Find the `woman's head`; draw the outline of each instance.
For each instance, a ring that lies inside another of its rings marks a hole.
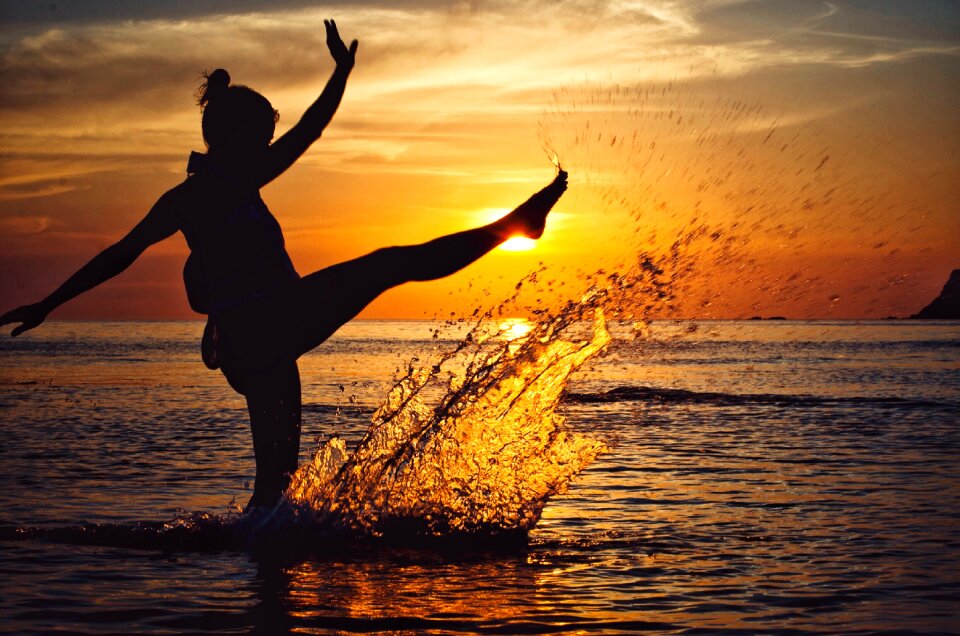
[[[198,102],[202,110],[202,130],[204,139],[210,149],[238,150],[255,149],[267,146],[273,137],[279,114],[265,97],[246,86],[230,84],[230,75],[223,69],[217,69],[211,73],[205,75],[206,80],[197,93]]]

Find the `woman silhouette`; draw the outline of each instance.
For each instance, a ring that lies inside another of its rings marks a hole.
[[[281,228],[260,197],[259,189],[283,173],[317,140],[337,109],[355,61],[357,41],[345,46],[333,20],[325,21],[327,45],[337,66],[320,96],[288,132],[271,144],[278,115],[266,98],[246,86],[231,85],[228,73],[220,68],[209,75],[199,92],[203,135],[209,152],[190,155],[187,180],[164,194],[141,221],[125,237],[101,252],[43,301],[11,310],[0,318],[0,324],[17,323],[13,336],[38,326],[57,307],[125,270],[146,248],[180,231],[192,249],[183,273],[190,306],[209,317],[201,348],[205,364],[221,370],[232,387],[247,398],[256,462],[256,482],[248,508],[270,507],[280,498],[297,466],[302,406],[297,358],[326,340],[382,292],[404,282],[440,279],[470,264],[514,234],[540,238],[547,214],[566,188],[566,173],[561,171],[553,182],[500,220],[486,226],[446,236],[418,245],[388,248],[299,277],[286,251]]]

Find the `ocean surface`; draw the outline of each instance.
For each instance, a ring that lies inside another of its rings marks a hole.
[[[0,337],[0,632],[35,633],[60,629],[75,633],[426,632],[459,633],[720,633],[931,633],[960,632],[960,322],[655,322],[645,338],[635,339],[613,327],[613,345],[572,379],[560,410],[571,429],[603,441],[610,448],[548,504],[526,543],[402,546],[383,541],[326,544],[322,537],[279,538],[284,550],[209,544],[187,547],[154,541],[157,527],[188,526],[192,511],[229,516],[247,501],[254,467],[245,403],[199,361],[200,322],[53,322],[16,339]],[[360,440],[396,374],[415,356],[424,361],[455,344],[457,328],[418,321],[355,321],[301,361],[304,402],[302,461],[334,432],[350,446]]]

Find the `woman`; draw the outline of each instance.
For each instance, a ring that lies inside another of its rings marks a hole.
[[[0,324],[22,323],[11,332],[15,336],[40,324],[53,309],[125,270],[147,247],[181,231],[192,249],[183,273],[191,307],[209,316],[201,348],[206,364],[221,369],[232,387],[247,398],[256,462],[256,482],[248,508],[271,507],[282,495],[297,464],[301,417],[300,386],[297,358],[323,342],[385,290],[405,282],[438,279],[458,271],[517,233],[539,239],[547,214],[566,188],[566,173],[561,171],[553,182],[503,218],[487,226],[447,236],[419,245],[388,248],[299,277],[285,249],[281,228],[259,196],[259,190],[290,167],[321,134],[338,107],[355,60],[357,41],[345,46],[333,20],[325,21],[327,44],[337,66],[321,95],[293,128],[272,144],[277,114],[265,97],[245,86],[231,85],[228,73],[220,68],[209,75],[199,94],[207,155],[191,154],[186,181],[162,195],[146,216],[121,240],[104,250],[43,301],[15,309],[0,317]]]

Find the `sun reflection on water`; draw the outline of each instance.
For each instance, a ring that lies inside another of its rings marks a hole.
[[[530,333],[533,329],[533,324],[529,321],[523,318],[510,318],[500,321],[498,325],[500,332],[500,336],[508,341],[513,341],[523,337]]]

